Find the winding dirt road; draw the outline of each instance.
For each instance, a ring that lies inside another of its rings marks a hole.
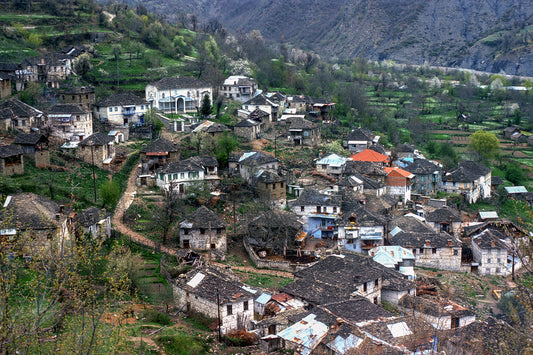
[[[136,186],[137,168],[133,168],[128,179],[126,189],[119,201],[112,217],[112,225],[114,229],[122,234],[128,236],[133,241],[153,249],[172,255],[176,255],[177,253],[176,249],[164,246],[163,246],[132,230],[127,226],[122,223],[124,213],[129,207],[135,198],[136,190]],[[252,267],[236,266],[232,266],[231,269],[246,272],[250,272],[280,277],[294,278],[292,273],[274,270],[256,269]],[[227,265],[215,262],[211,262],[211,264],[221,267],[227,267]]]

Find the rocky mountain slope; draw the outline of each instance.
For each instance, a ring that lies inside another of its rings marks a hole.
[[[352,58],[361,55],[371,59],[387,59],[414,64],[428,63],[432,65],[455,66],[495,72],[504,71],[509,74],[533,75],[533,2],[528,0],[307,0],[129,0],[130,5],[141,3],[148,9],[177,20],[179,13],[196,14],[200,23],[215,19],[232,31],[248,32],[255,29],[259,30],[265,39],[277,42],[283,41],[313,50],[325,57]]]

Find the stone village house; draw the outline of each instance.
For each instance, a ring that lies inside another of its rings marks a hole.
[[[251,78],[244,76],[237,75],[233,76],[229,76],[222,84],[219,88],[219,93],[227,99],[235,100],[243,103],[251,99],[256,92],[258,87],[257,83]]]
[[[113,94],[99,101],[95,105],[95,115],[99,120],[108,122],[116,126],[127,126],[135,124],[140,124],[144,123],[144,116],[149,108],[149,103],[143,99],[130,92],[119,93]]]
[[[5,146],[0,146],[0,174],[9,176],[13,175],[24,174],[24,163],[23,150],[19,146],[15,145],[9,145]]]
[[[109,165],[115,156],[114,137],[108,135],[104,133],[94,133],[78,144],[76,155],[78,158],[90,164],[93,164],[101,168],[104,168]]]
[[[90,111],[76,104],[57,104],[47,109],[46,114],[47,119],[46,124],[51,128],[51,135],[58,138],[64,142],[70,141],[79,142],[93,134],[92,115]]]
[[[146,146],[141,149],[140,158],[143,165],[143,170],[147,171],[151,170],[155,170],[169,163],[178,161],[180,156],[180,149],[179,145],[163,138],[158,138]]]
[[[489,198],[491,195],[491,169],[477,162],[471,161],[465,161],[459,163],[457,167],[453,169],[444,176],[443,177],[443,188],[445,192],[452,193],[458,193],[464,196],[466,203],[474,203],[480,199]]]
[[[452,271],[461,271],[461,253],[462,255],[461,243],[457,238],[444,232],[437,233],[428,226],[414,218],[405,216],[395,219],[390,225],[395,227],[390,231],[389,241],[390,245],[396,245],[411,250],[416,258],[416,264],[419,266]]]
[[[187,187],[197,183],[206,182],[215,184],[219,181],[218,172],[218,163],[215,157],[207,156],[195,156],[190,158],[170,163],[155,171],[156,184],[161,188],[167,190],[171,188],[177,193],[182,194],[186,193]]]
[[[32,193],[24,193],[6,197],[3,207],[0,211],[0,238],[16,249],[14,251],[23,255],[37,256],[42,255],[42,253],[63,255],[68,252],[71,246],[71,236],[69,230],[69,224],[67,216],[63,212],[62,208],[56,203],[50,200]]]
[[[506,276],[512,271],[508,269],[508,264],[509,246],[503,241],[507,238],[501,233],[494,229],[485,229],[480,233],[472,237],[472,250],[474,261],[478,263],[478,267],[477,272],[482,275],[497,275]]]
[[[0,104],[0,130],[5,132],[9,129],[16,129],[25,133],[30,133],[31,127],[37,127],[42,126],[43,112],[32,107],[15,98],[12,98]]]
[[[185,307],[185,311],[194,311],[200,313],[209,318],[217,319],[220,313],[220,329],[222,334],[227,334],[237,330],[248,330],[254,315],[254,294],[251,289],[243,284],[232,271],[213,267],[202,267],[204,268],[195,269],[184,275],[186,277],[175,279],[172,284],[175,306],[179,308]]]
[[[215,213],[204,206],[201,206],[188,217],[179,224],[180,230],[180,248],[191,249],[201,251],[205,250],[216,249],[225,252],[227,247],[226,238],[226,222]]]
[[[50,153],[48,149],[48,139],[44,135],[37,133],[19,133],[15,138],[13,144],[20,147],[22,150],[24,155],[35,161],[35,167],[42,167],[50,164]]]

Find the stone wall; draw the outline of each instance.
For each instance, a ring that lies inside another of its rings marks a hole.
[[[461,247],[451,248],[453,247],[436,248],[435,253],[432,252],[434,248],[428,247],[424,247],[422,253],[420,253],[420,248],[416,248],[415,258],[416,258],[415,264],[416,266],[433,268],[442,270],[455,271],[461,271]],[[457,255],[454,255],[454,251],[457,251]]]
[[[199,229],[188,229],[190,232],[190,234],[184,234],[184,229],[180,229],[180,247],[184,249],[184,242],[189,240],[189,247],[194,250],[199,250],[201,251],[210,249],[210,243],[215,245],[214,249],[220,250],[225,252],[227,248],[226,237],[226,230],[222,229],[220,233],[217,233],[217,229],[207,229],[201,234]]]
[[[302,270],[311,265],[309,264],[292,264],[288,261],[277,261],[262,259],[257,255],[251,246],[250,246],[245,237],[243,243],[246,250],[250,258],[254,264],[258,268],[262,268],[278,270],[290,272],[294,272]]]
[[[45,151],[36,151],[34,155],[35,161],[35,166],[39,168],[48,165],[50,165],[50,154],[48,150],[43,150]]]

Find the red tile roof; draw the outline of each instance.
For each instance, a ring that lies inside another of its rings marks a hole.
[[[370,149],[365,149],[363,151],[353,155],[351,157],[353,161],[360,161],[377,162],[381,162],[385,163],[389,161],[389,157],[387,157],[387,156],[377,152]]]

